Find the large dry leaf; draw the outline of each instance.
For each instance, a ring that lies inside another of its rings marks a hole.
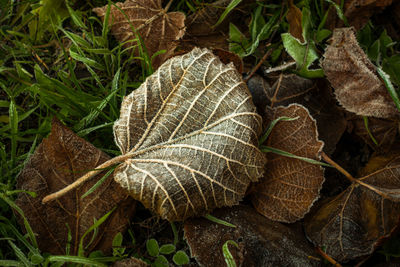
[[[267,153],[268,162],[265,167],[266,171],[264,176],[254,190],[252,194],[252,200],[253,204],[258,211],[269,219],[285,222],[293,222],[302,218],[309,210],[315,200],[318,199],[320,190],[324,181],[323,170],[321,166],[309,163],[302,160],[287,157],[272,153]],[[274,127],[266,143],[268,146],[288,152],[298,156],[319,160],[323,146],[323,142],[318,140],[318,135],[315,121],[310,115],[307,109],[297,104],[293,104],[286,107],[279,107],[274,110],[272,119],[276,119],[280,117],[288,117],[293,118],[298,117],[298,119],[293,121],[281,121]]]
[[[332,199],[326,202],[311,216],[307,219],[306,230],[307,235],[315,245],[326,249],[326,253],[338,261],[343,262],[366,255],[371,254],[382,239],[389,236],[397,226],[399,222],[400,210],[399,196],[400,182],[400,157],[395,157],[388,162],[381,159],[376,159],[372,158],[367,169],[374,171],[366,176],[358,179],[367,185],[366,186],[356,183],[351,184],[345,191]],[[376,161],[380,166],[379,170]]]
[[[17,179],[17,188],[35,192],[39,195],[35,198],[27,194],[20,194],[15,203],[23,210],[35,233],[39,246],[42,251],[54,254],[65,254],[69,228],[72,234],[71,249],[71,254],[76,254],[79,240],[93,223],[115,207],[118,207],[100,227],[96,236],[87,251],[98,249],[106,251],[111,249],[114,236],[119,232],[123,232],[127,227],[135,208],[134,200],[129,197],[126,191],[110,178],[103,182],[103,184],[92,193],[83,199],[81,197],[105,172],[97,175],[95,180],[87,183],[63,196],[56,201],[43,205],[40,200],[46,195],[58,190],[75,181],[82,173],[95,167],[110,158],[92,145],[79,137],[58,121],[54,119],[51,134],[38,147],[27,163]]]
[[[115,178],[124,188],[128,189],[134,198],[141,201],[146,207],[168,220],[181,220],[196,214],[202,214],[216,207],[236,205],[243,196],[249,183],[257,180],[262,175],[265,159],[257,147],[259,134],[261,130],[261,117],[256,113],[249,91],[233,64],[225,65],[207,49],[195,48],[192,52],[172,58],[166,62],[137,89],[124,99],[121,109],[121,116],[114,126],[115,141],[123,154],[130,157],[115,170]]]
[[[237,266],[253,267],[264,266],[320,266],[320,261],[313,249],[305,238],[303,233],[276,222],[271,221],[260,215],[253,208],[246,206],[241,205],[230,208],[226,208],[217,210],[212,215],[216,217],[237,226],[234,228],[212,222],[204,218],[200,218],[190,219],[185,222],[184,229],[184,237],[189,245],[192,257],[194,257],[201,266],[226,266],[222,250],[224,243],[229,240],[233,240],[238,244],[238,248],[232,245],[228,246]]]
[[[399,113],[384,84],[377,75],[375,66],[372,64],[358,44],[353,28],[339,28],[334,30],[331,43],[326,49],[322,66],[325,74],[335,90],[335,94],[340,104],[347,110],[363,116],[372,116],[381,118],[398,117]]]
[[[134,41],[134,43],[130,42],[126,43],[124,47],[130,47],[136,44],[136,34],[132,29],[132,25],[142,39],[150,57],[158,51],[163,50],[167,52],[157,56],[152,63],[153,66],[157,67],[163,63],[166,59],[172,55],[177,45],[177,41],[184,35],[185,29],[185,15],[180,12],[171,12],[167,13],[162,7],[161,0],[127,0],[123,3],[115,3],[126,14],[124,15],[116,6],[111,6],[110,17],[108,22],[115,37],[121,42]],[[100,8],[94,8],[93,11],[104,20],[108,5]]]
[[[335,149],[337,144],[346,128],[347,122],[342,111],[337,105],[328,83],[321,80],[315,81],[292,74],[282,75],[273,78],[268,82],[260,76],[254,76],[248,82],[248,86],[252,94],[257,110],[260,114],[264,115],[266,106],[274,107],[281,106],[286,106],[292,103],[297,103],[302,105],[308,109],[311,115],[317,122],[319,137],[324,143],[324,153],[331,154]],[[271,81],[272,86],[268,85]]]

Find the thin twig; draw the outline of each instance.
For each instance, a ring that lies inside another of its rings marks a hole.
[[[330,262],[333,266],[340,267],[342,267],[342,265],[338,263],[331,257],[322,250],[321,248],[317,247],[316,249],[319,254],[325,259]]]
[[[321,155],[322,159],[331,165],[335,168],[347,178],[352,182],[358,182],[357,179],[356,179],[349,173],[338,164],[335,162],[327,155],[323,152],[321,152]]]
[[[74,189],[90,179],[91,178],[99,173],[104,170],[104,169],[122,162],[131,156],[130,154],[126,154],[124,155],[118,156],[107,161],[98,166],[95,170],[90,171],[81,177],[71,184],[58,191],[48,195],[41,200],[43,204],[56,199],[60,197]]]
[[[247,82],[255,73],[261,66],[265,61],[271,54],[273,50],[274,49],[269,49],[264,55],[260,61],[258,63],[251,71],[249,75],[244,79],[244,82]]]

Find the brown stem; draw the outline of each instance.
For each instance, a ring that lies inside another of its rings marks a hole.
[[[244,79],[244,82],[247,82],[255,73],[261,66],[270,55],[272,53],[273,49],[269,49],[264,55],[260,61],[258,63],[251,71],[249,75]]]
[[[120,163],[131,156],[130,154],[123,154],[125,155],[118,156],[111,159],[105,162],[100,165],[94,170],[90,171],[76,180],[76,181],[60,190],[46,196],[42,199],[42,203],[44,204],[50,201],[52,201],[60,197],[79,186],[97,174],[104,170],[104,169],[116,164]]]
[[[328,261],[333,265],[337,267],[342,267],[342,265],[338,263],[331,257],[322,250],[321,248],[317,247],[317,251],[322,257]]]
[[[321,152],[321,155],[322,159],[331,165],[335,168],[347,178],[352,182],[358,182],[358,180],[356,179],[349,173],[338,164],[335,162],[327,155],[323,152]]]

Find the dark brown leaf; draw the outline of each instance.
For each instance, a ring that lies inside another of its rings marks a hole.
[[[204,218],[192,219],[186,221],[184,227],[184,236],[190,248],[192,257],[194,257],[201,266],[226,266],[222,251],[222,247],[225,242],[229,240],[235,241],[240,247],[229,246],[229,250],[238,266],[254,267],[259,266],[320,266],[319,258],[317,258],[314,251],[306,240],[302,232],[293,230],[288,227],[276,222],[271,221],[260,215],[253,209],[247,206],[240,205],[231,208],[227,208],[216,210],[212,215],[236,226],[236,228],[226,226],[212,222]]]
[[[289,0],[289,8],[287,13],[286,18],[289,24],[289,31],[292,36],[298,39],[302,43],[304,43],[304,39],[302,33],[302,13],[300,9],[295,5],[294,6],[293,0]]]
[[[141,201],[147,208],[168,220],[182,220],[194,215],[200,215],[217,207],[236,205],[242,198],[250,182],[257,181],[264,171],[265,158],[258,148],[258,138],[262,128],[261,117],[256,113],[248,89],[233,64],[225,65],[207,49],[194,48],[192,52],[172,58],[166,62],[137,89],[125,98],[122,104],[120,119],[114,123],[115,140],[126,160],[115,170],[115,179],[136,199]]]
[[[392,4],[393,0],[348,0],[344,2],[344,14],[347,19],[349,24],[354,27],[358,30],[362,28],[374,14],[382,12],[384,8]],[[343,21],[338,18],[336,11],[332,6],[329,13],[331,13],[327,21],[328,27],[332,29],[336,27],[341,27],[345,26]],[[337,0],[333,1],[340,5],[342,0]]]
[[[362,184],[355,182],[339,195],[325,202],[315,213],[308,217],[306,225],[306,233],[315,245],[326,248],[326,253],[338,261],[345,262],[366,255],[371,254],[383,238],[390,236],[399,223],[400,207],[399,198],[400,178],[400,157],[398,156],[388,160],[376,159],[372,158],[367,169],[373,172],[363,177],[358,179]]]
[[[367,129],[365,125],[364,119],[359,116],[355,116],[349,120],[352,124],[352,129],[354,133],[363,139],[366,143],[377,151],[385,153],[391,150],[394,143],[397,139],[396,137],[398,133],[399,126],[399,122],[397,120],[383,119],[374,118],[372,117],[368,118],[368,128],[370,133],[368,133]],[[376,140],[377,144],[376,145],[370,135]]]
[[[135,203],[119,185],[110,177],[98,188],[84,199],[79,198],[99,180],[105,172],[97,175],[93,181],[87,183],[75,190],[70,192],[56,201],[45,205],[40,202],[43,196],[58,190],[75,181],[82,173],[94,168],[99,164],[109,159],[107,155],[79,137],[57,120],[53,120],[52,131],[48,138],[43,140],[22,170],[17,179],[17,188],[35,192],[39,195],[34,198],[27,194],[20,194],[15,203],[23,210],[35,233],[40,250],[54,254],[66,254],[68,227],[71,231],[72,237],[70,254],[75,255],[77,251],[80,238],[93,223],[115,207],[118,207],[100,227],[97,235],[89,247],[88,252],[94,249],[99,249],[106,251],[111,249],[113,239],[116,234],[125,230],[135,209]],[[90,240],[86,240],[85,245]]]
[[[142,39],[150,57],[159,50],[166,50],[166,53],[157,56],[152,63],[153,67],[158,67],[168,58],[172,55],[177,45],[177,41],[185,34],[185,15],[180,12],[168,12],[163,9],[161,4],[161,0],[127,0],[123,3],[115,3],[119,8],[124,11],[127,17],[119,10],[115,6],[111,5],[110,17],[108,22],[115,37],[121,42],[131,41],[124,44],[125,48],[137,45],[136,33],[132,30],[132,25]],[[93,11],[104,20],[108,5],[100,8],[94,8]]]
[[[225,50],[229,50],[229,45],[228,41],[229,37],[229,23],[235,20],[235,24],[237,26],[236,20],[243,21],[243,14],[238,11],[244,5],[254,1],[252,0],[243,1],[241,4],[228,14],[222,23],[216,27],[213,27],[217,22],[228,5],[232,0],[218,0],[213,3],[205,5],[206,6],[195,13],[189,16],[186,23],[187,27],[185,35],[182,41],[182,46],[186,51],[190,50],[194,47],[217,48]]]
[[[225,64],[230,64],[228,63],[232,62],[240,74],[241,73],[243,72],[243,62],[241,58],[236,54],[222,49],[216,48],[212,50],[213,54],[217,56],[221,61],[221,62]]]
[[[331,44],[327,47],[322,64],[325,74],[335,90],[335,94],[340,104],[347,110],[363,116],[372,116],[381,118],[398,117],[399,113],[385,86],[377,75],[375,66],[372,64],[358,44],[353,28],[340,28],[334,30]]]
[[[337,107],[336,102],[328,84],[322,80],[314,81],[292,74],[276,77],[270,82],[273,83],[272,88],[267,81],[260,76],[254,76],[248,82],[248,86],[253,96],[253,100],[259,113],[264,116],[266,106],[274,107],[281,106],[286,106],[293,103],[301,104],[309,110],[310,114],[317,122],[319,137],[325,144],[323,149],[325,153],[330,154],[334,151],[337,143],[346,129],[347,122],[341,109]]]
[[[260,183],[256,185],[252,197],[252,201],[255,208],[262,214],[270,219],[283,222],[293,222],[302,218],[309,210],[315,200],[318,199],[320,190],[324,181],[323,170],[321,166],[306,162],[302,160],[287,157],[271,153],[267,153],[267,157],[268,161],[265,168],[266,172]],[[307,109],[297,104],[292,104],[287,107],[279,107],[274,110],[270,121],[282,117],[299,118],[293,121],[281,121],[276,124],[266,142],[268,146],[288,152],[298,156],[319,160],[323,146],[323,142],[318,140],[318,134],[315,121],[310,115]]]

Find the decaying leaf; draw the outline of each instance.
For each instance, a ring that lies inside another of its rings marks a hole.
[[[233,246],[229,246],[229,250],[233,257],[237,266],[255,267],[258,266],[319,266],[320,262],[314,251],[305,238],[301,231],[296,231],[279,223],[271,221],[260,215],[253,208],[246,206],[240,205],[230,208],[218,209],[212,214],[217,218],[233,224],[236,228],[230,227],[212,222],[204,218],[200,218],[190,219],[185,222],[184,229],[184,237],[189,245],[192,257],[194,257],[201,266],[226,266],[222,252],[222,246],[226,241],[231,240],[237,243],[239,248]]]
[[[241,58],[236,54],[232,52],[217,48],[216,48],[212,50],[213,54],[217,56],[221,61],[221,62],[225,64],[230,64],[228,63],[232,62],[240,74],[241,73],[243,72],[243,62]]]
[[[371,17],[373,15],[383,11],[386,7],[392,4],[393,0],[348,0],[344,2],[344,16],[347,18],[349,25],[354,27],[358,30],[362,28],[368,21]],[[327,23],[328,27],[332,29],[336,27],[344,27],[344,22],[338,18],[336,14],[336,10],[332,7],[330,10],[331,15],[328,18]],[[337,4],[341,5],[341,0],[334,0]]]
[[[114,124],[115,141],[127,159],[115,171],[115,178],[135,199],[139,200],[149,209],[168,220],[182,220],[192,215],[201,214],[216,207],[236,205],[244,195],[249,182],[257,181],[263,172],[265,160],[264,156],[257,147],[261,127],[261,118],[255,111],[249,91],[233,64],[225,65],[207,49],[194,48],[190,53],[172,58],[166,62],[137,89],[123,100],[120,119]]]
[[[384,84],[377,75],[376,69],[358,44],[356,38],[353,28],[339,28],[334,30],[331,44],[326,49],[322,66],[327,77],[335,90],[335,94],[340,104],[347,110],[363,116],[372,116],[381,118],[398,117],[399,113]]]
[[[111,249],[114,236],[119,232],[123,232],[127,227],[135,208],[134,200],[129,197],[126,191],[110,178],[106,180],[93,192],[83,199],[80,197],[88,190],[106,173],[104,172],[96,176],[94,180],[83,185],[76,190],[70,192],[56,201],[43,205],[41,199],[50,193],[58,190],[75,181],[82,173],[95,167],[110,158],[92,145],[79,137],[57,120],[53,120],[51,133],[38,147],[27,163],[17,179],[17,188],[38,193],[36,199],[25,193],[20,194],[15,203],[23,210],[35,233],[40,250],[54,254],[66,254],[67,238],[70,229],[72,237],[70,255],[76,255],[80,239],[93,223],[115,207],[117,208],[99,228],[98,233],[90,244],[86,238],[84,244],[89,246],[87,252],[94,249],[100,249],[106,251]]]
[[[229,14],[226,17],[223,22],[216,27],[214,27],[225,10],[228,5],[233,1],[230,0],[219,0],[206,5],[195,13],[189,16],[186,23],[187,27],[185,35],[182,41],[182,47],[186,50],[190,50],[194,47],[219,48],[220,49],[229,50],[229,45],[228,41],[229,37],[228,33],[229,31],[229,22],[235,19],[235,25],[237,25],[236,20],[243,21],[242,13],[237,12],[238,9],[242,9],[242,5],[249,4],[253,0],[242,1],[242,3]]]
[[[302,218],[309,210],[313,203],[319,196],[319,192],[322,186],[324,179],[322,167],[299,159],[290,158],[272,153],[267,153],[268,162],[265,167],[266,171],[264,176],[254,190],[252,194],[252,202],[257,211],[270,219],[283,222],[293,222]],[[278,149],[303,157],[319,160],[323,146],[323,142],[318,140],[318,134],[315,121],[303,106],[296,104],[292,104],[287,107],[278,107],[273,111],[272,120],[282,117],[299,118],[292,121],[282,121],[277,123],[273,129],[266,143],[274,148]]]
[[[374,172],[359,179],[363,184],[354,182],[342,193],[330,200],[326,202],[313,214],[307,219],[306,228],[306,233],[315,245],[326,249],[326,253],[338,261],[343,262],[363,256],[372,253],[381,240],[386,237],[390,236],[399,223],[400,209],[399,197],[400,179],[400,157],[398,156],[388,162],[382,160],[376,161],[373,157],[369,162],[375,166],[366,167]],[[376,162],[380,162],[381,168],[377,168]]]
[[[139,258],[132,257],[123,260],[117,261],[111,266],[114,267],[144,267],[151,266]]]
[[[289,31],[292,36],[296,38],[302,43],[306,42],[305,41],[303,37],[302,20],[302,13],[300,9],[295,5],[294,6],[293,0],[289,0],[289,8],[287,13],[286,18],[289,24]]]
[[[125,15],[117,8],[112,5],[108,22],[115,37],[121,42],[125,42],[124,47],[130,47],[137,44],[137,39],[135,31],[140,35],[142,39],[150,57],[155,53],[161,50],[167,50],[163,54],[156,56],[152,63],[153,66],[157,67],[163,63],[166,59],[172,55],[177,45],[177,41],[185,34],[185,15],[180,12],[167,12],[168,8],[162,9],[161,0],[126,0],[125,2],[114,4],[118,7],[125,13]],[[93,10],[103,21],[107,11],[108,5],[100,8],[94,8]]]
[[[317,122],[319,137],[324,143],[324,152],[330,154],[334,151],[337,144],[346,128],[347,123],[342,110],[337,107],[336,102],[328,84],[321,80],[315,81],[292,74],[281,75],[272,79],[272,81],[267,81],[260,76],[254,76],[248,82],[248,86],[253,96],[254,102],[259,113],[264,116],[266,106],[273,107],[282,106],[286,106],[293,103],[301,104],[309,110],[310,114]],[[268,85],[271,82],[272,86]]]
[[[399,126],[399,122],[397,120],[385,119],[380,119],[371,117],[367,119],[368,129],[366,127],[364,119],[359,116],[355,116],[349,120],[352,124],[352,129],[354,133],[360,137],[370,146],[376,150],[380,152],[386,152],[392,150],[392,146],[397,139],[396,137],[398,133]],[[375,144],[374,139],[376,142]]]

